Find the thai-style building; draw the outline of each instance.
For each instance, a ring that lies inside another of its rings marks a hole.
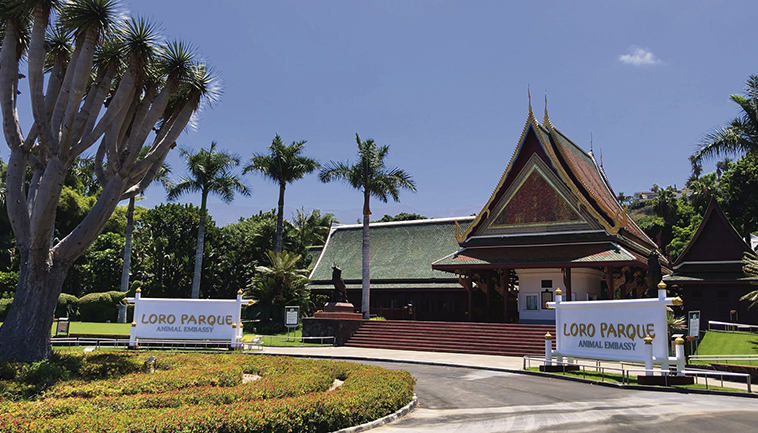
[[[466,217],[455,219],[435,219],[382,223],[371,223],[370,228],[370,260],[371,314],[395,320],[428,320],[467,321],[467,294],[455,275],[431,269],[431,263],[458,247],[455,239],[456,221],[468,224],[474,217]],[[332,266],[339,267],[346,286],[349,301],[360,311],[361,299],[362,243],[362,225],[334,225],[310,276],[312,292],[328,295],[333,288]]]
[[[546,111],[542,123],[537,122],[530,105],[526,122],[511,159],[487,203],[474,218],[417,221],[371,225],[371,313],[390,318],[492,322],[555,323],[554,311],[545,308],[545,303],[552,300],[555,290],[560,287],[567,301],[641,297],[647,288],[645,281],[650,257],[658,257],[656,244],[635,224],[619,204],[603,172],[591,152],[587,153],[553,126]],[[332,265],[339,266],[348,289],[349,300],[359,309],[360,301],[361,225],[336,227],[332,232],[311,275],[313,291],[324,293],[331,288]],[[663,273],[668,273],[668,262],[660,258]]]
[[[742,268],[742,259],[744,254],[753,251],[731,224],[716,200],[712,199],[695,234],[673,265],[673,274],[666,276],[663,281],[679,291],[684,302],[683,306],[686,312],[693,311],[700,311],[700,329],[707,329],[708,321],[717,321],[758,325],[758,308],[748,310],[749,301],[739,301],[742,296],[758,288],[758,278],[746,276]]]
[[[613,299],[614,295],[624,298],[642,296],[646,288],[644,278],[648,270],[648,258],[656,253],[657,246],[631,219],[617,201],[604,173],[592,154],[584,151],[552,125],[546,110],[541,125],[535,118],[530,107],[526,123],[512,157],[487,203],[467,227],[455,233],[460,249],[432,263],[432,268],[455,274],[468,293],[470,314],[474,298],[479,293],[484,295],[490,308],[499,302],[507,303],[508,297],[518,291],[518,322],[523,323],[555,323],[554,311],[545,308],[545,303],[552,300],[555,290],[560,287],[566,300]],[[512,321],[511,310],[503,306],[504,321]],[[663,271],[667,272],[667,262],[662,258]]]

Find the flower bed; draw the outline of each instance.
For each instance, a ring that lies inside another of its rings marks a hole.
[[[343,362],[303,360],[284,357],[255,356],[236,354],[179,354],[164,352],[146,352],[99,355],[57,355],[51,360],[33,364],[0,364],[0,432],[327,432],[377,419],[401,408],[412,400],[414,379],[406,371],[390,371],[377,367]],[[143,364],[146,356],[156,356],[155,373],[148,373]],[[242,384],[243,373],[259,375],[260,379]],[[344,384],[335,390],[328,391],[335,379],[344,380]],[[51,372],[47,379],[41,380],[42,372]]]

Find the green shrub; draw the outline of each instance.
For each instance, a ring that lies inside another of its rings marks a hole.
[[[283,432],[287,431],[320,432],[333,431],[379,418],[407,404],[412,399],[414,380],[407,371],[387,371],[378,367],[343,362],[302,360],[293,358],[231,354],[181,354],[165,352],[152,353],[157,359],[155,373],[143,373],[137,368],[148,353],[135,354],[131,352],[90,355],[68,354],[51,358],[47,367],[56,366],[59,370],[50,370],[60,378],[58,383],[22,401],[13,396],[0,403],[0,430],[15,432],[59,432],[63,431],[124,432],[222,431],[227,432]],[[83,380],[83,364],[96,362],[105,365],[130,365],[120,375],[102,380]],[[18,393],[26,385],[21,381],[14,382],[0,380],[0,393],[7,389]],[[242,384],[242,372],[262,376],[259,380]],[[345,383],[334,391],[326,392],[336,377]],[[72,372],[67,379],[59,371]],[[17,365],[15,372],[30,367]],[[5,371],[0,363],[0,374]]]
[[[119,291],[108,291],[110,292],[92,293],[85,295],[78,299],[77,306],[79,316],[79,320],[91,322],[104,322],[108,321],[115,322],[118,317],[118,306],[120,302],[126,295]]]
[[[0,293],[15,293],[17,283],[18,279],[18,272],[13,271],[11,272],[0,272]]]
[[[72,295],[64,293],[61,293],[58,299],[54,317],[67,317],[71,320],[74,320],[77,316],[77,308],[78,298]]]
[[[4,321],[7,317],[8,311],[13,300],[13,298],[0,298],[0,321]]]

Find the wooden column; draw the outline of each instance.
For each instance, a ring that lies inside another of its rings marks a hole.
[[[458,274],[458,278],[459,284],[464,287],[467,291],[468,295],[468,315],[467,320],[470,321],[473,313],[472,306],[473,299],[472,294],[473,290],[471,278],[468,272],[466,275],[456,272]]]
[[[501,287],[503,288],[503,293],[504,323],[508,323],[508,299],[510,280],[510,270],[506,268],[498,271]]]
[[[609,266],[605,268],[606,276],[606,283],[608,287],[608,300],[613,300],[614,298],[614,294],[613,273],[613,269]]]
[[[568,301],[572,300],[571,293],[572,293],[571,284],[571,268],[562,268],[563,281],[564,287],[565,297],[564,299]]]

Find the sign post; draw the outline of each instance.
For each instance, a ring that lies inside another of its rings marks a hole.
[[[688,340],[692,342],[694,339],[694,347],[689,347],[693,354],[697,352],[697,348],[699,336],[700,318],[700,310],[694,310],[688,312]]]
[[[299,324],[300,320],[299,311],[299,306],[285,306],[285,325],[288,330],[288,334],[296,329]]]

